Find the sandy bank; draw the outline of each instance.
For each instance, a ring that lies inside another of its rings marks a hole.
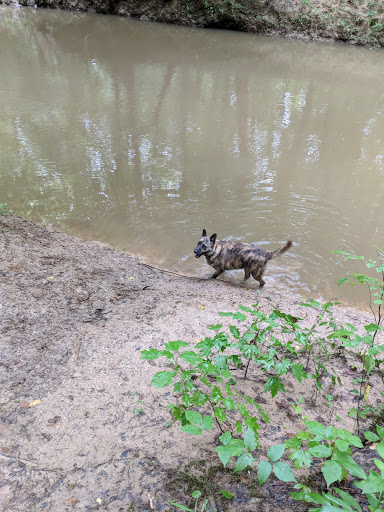
[[[150,376],[161,369],[161,362],[140,361],[140,350],[160,346],[165,342],[177,339],[193,341],[209,335],[208,325],[218,323],[218,312],[235,310],[237,304],[249,305],[255,303],[255,291],[221,282],[192,280],[159,272],[147,267],[137,258],[100,243],[81,240],[15,216],[0,216],[0,260],[1,440],[1,479],[3,486],[0,501],[0,510],[23,511],[107,510],[112,511],[141,510],[167,510],[166,500],[185,498],[186,486],[174,479],[189,462],[203,459],[210,468],[220,463],[214,451],[216,430],[203,438],[194,438],[179,431],[177,425],[167,426],[171,416],[165,407],[170,397],[170,388],[157,390],[150,386]],[[245,479],[233,480],[229,474],[217,472],[210,478],[235,495],[229,510],[304,510],[304,504],[290,500],[287,485],[277,481],[259,491]],[[264,426],[262,436],[266,445],[279,442],[300,427],[297,417],[293,416],[285,395],[269,405],[267,395],[262,396],[263,378],[251,374],[248,392],[261,399],[274,415],[274,424]],[[291,296],[290,291],[277,295],[267,285],[260,295],[261,306],[267,310],[271,308],[271,301],[310,320],[311,312],[298,305],[302,298]],[[354,399],[348,392],[352,386],[346,361],[337,363],[346,384],[339,393],[338,414],[345,416]],[[338,309],[337,316],[358,325],[368,320],[363,313],[350,309]],[[327,421],[329,408],[321,402],[311,407],[308,401],[308,415]],[[305,387],[286,382],[290,397],[305,396]],[[378,376],[372,378],[372,400],[383,387]],[[353,420],[346,418],[345,426],[353,429]],[[177,481],[177,486],[166,486]]]

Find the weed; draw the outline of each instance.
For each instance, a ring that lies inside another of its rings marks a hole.
[[[359,273],[350,273],[338,283],[362,284],[367,289],[373,321],[365,325],[363,335],[351,324],[340,325],[334,318],[333,307],[339,303],[327,302],[323,304],[311,299],[299,305],[316,311],[315,320],[309,327],[301,318],[282,312],[276,305],[269,315],[260,310],[259,302],[250,307],[238,306],[237,312],[224,312],[219,314],[231,320],[227,328],[222,323],[208,327],[214,333],[192,346],[187,342],[179,340],[165,343],[162,350],[153,348],[141,351],[142,359],[154,360],[164,356],[172,370],[156,372],[151,383],[159,389],[172,384],[177,403],[169,403],[167,407],[183,432],[196,436],[213,429],[215,423],[221,432],[216,452],[225,469],[229,463],[236,474],[248,467],[256,467],[259,485],[263,485],[272,473],[283,482],[296,482],[293,498],[325,506],[316,510],[361,510],[355,500],[343,490],[335,488],[338,498],[329,492],[321,494],[313,493],[308,487],[297,481],[290,464],[281,458],[288,455],[294,470],[311,466],[314,458],[323,460],[321,470],[328,487],[350,475],[361,479],[354,484],[367,495],[371,512],[382,510],[384,496],[384,462],[375,458],[375,465],[382,473],[370,471],[368,477],[352,457],[351,447],[362,449],[361,439],[347,430],[309,420],[301,410],[302,399],[293,404],[294,409],[302,418],[305,428],[286,442],[269,448],[267,454],[268,460],[259,460],[254,454],[261,444],[258,433],[261,421],[270,422],[270,418],[260,404],[237,389],[236,372],[243,371],[243,379],[247,378],[250,366],[259,374],[265,374],[264,392],[270,394],[272,399],[279,393],[285,391],[283,376],[289,374],[300,383],[308,379],[313,382],[313,398],[323,394],[330,409],[330,420],[334,411],[337,398],[328,391],[323,393],[323,379],[326,374],[331,377],[332,389],[343,384],[333,368],[330,359],[343,357],[348,351],[361,359],[362,370],[356,381],[357,407],[349,412],[357,417],[357,431],[359,432],[358,418],[373,415],[380,418],[383,413],[382,404],[370,406],[367,399],[370,389],[369,378],[374,370],[380,369],[384,345],[377,345],[378,334],[384,332],[382,307],[384,296],[384,248],[377,250],[378,260],[366,260],[366,267],[377,273],[374,277]],[[377,425],[377,434],[365,432],[366,440],[376,443],[377,454],[384,459],[384,428]],[[201,491],[194,491],[195,509],[190,509],[173,502],[174,506],[187,511],[196,511],[201,495]],[[341,252],[348,259],[364,261],[363,257]],[[195,489],[203,484],[197,477],[191,476]],[[367,404],[362,406],[363,398]]]
[[[194,509],[191,509],[175,502],[171,502],[171,506],[172,505],[184,511],[193,512],[197,512],[197,508],[199,500],[201,496],[201,492],[199,490],[195,490],[192,494],[192,498],[196,499],[195,500],[195,505]],[[203,504],[200,510],[200,512],[204,511],[208,502],[207,498]]]

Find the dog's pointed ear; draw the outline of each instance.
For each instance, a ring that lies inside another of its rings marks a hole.
[[[217,234],[215,233],[213,234],[212,234],[210,238],[210,242],[213,244],[216,242]]]
[[[203,229],[202,236],[202,237],[206,237],[207,235],[206,229]]]

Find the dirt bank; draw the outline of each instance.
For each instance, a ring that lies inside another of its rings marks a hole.
[[[255,302],[255,291],[221,282],[194,280],[162,273],[147,267],[139,259],[100,243],[81,240],[11,215],[0,217],[0,366],[1,378],[0,429],[0,479],[2,483],[0,509],[10,511],[42,511],[91,510],[116,511],[139,510],[168,510],[167,501],[174,499],[186,502],[189,482],[193,488],[209,489],[223,511],[229,506],[221,502],[219,489],[225,489],[235,494],[229,510],[305,510],[304,504],[291,501],[288,492],[291,486],[275,481],[259,489],[252,474],[239,478],[221,470],[214,449],[218,430],[197,438],[180,432],[177,425],[169,426],[170,416],[165,406],[170,398],[170,388],[157,390],[149,385],[151,376],[161,368],[161,362],[140,360],[140,350],[162,346],[164,342],[177,339],[192,341],[208,336],[207,327],[218,322],[218,311],[234,311],[237,304],[249,305]],[[285,395],[269,404],[262,396],[263,380],[251,372],[247,392],[263,401],[275,419],[269,426],[265,424],[261,434],[265,446],[281,441],[302,427],[298,418],[293,416]],[[338,414],[345,419],[344,427],[353,428],[353,420],[347,417],[348,408],[353,404],[352,384],[353,372],[343,359],[336,363],[343,378],[343,390],[339,391]],[[272,300],[310,320],[311,311],[298,305],[302,298],[274,294],[267,284],[260,296],[262,307],[268,310]],[[290,400],[302,395],[307,399],[305,408],[310,417],[328,421],[330,408],[319,402],[314,406],[304,386],[287,382]],[[339,309],[338,316],[358,326],[368,319],[359,311]],[[372,376],[371,401],[376,402],[383,385],[378,376]],[[367,452],[367,464],[374,457]]]
[[[147,21],[156,21],[191,26],[227,29],[270,35],[278,35],[308,39],[335,41],[371,46],[384,46],[384,3],[380,0],[347,0],[343,1],[329,0],[145,0],[20,0],[21,5],[55,8],[132,16]],[[14,3],[14,0],[0,0],[0,3]]]

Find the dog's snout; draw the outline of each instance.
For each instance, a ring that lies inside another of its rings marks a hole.
[[[196,247],[194,250],[195,258],[199,258],[201,254],[201,252],[199,248],[200,247]]]

